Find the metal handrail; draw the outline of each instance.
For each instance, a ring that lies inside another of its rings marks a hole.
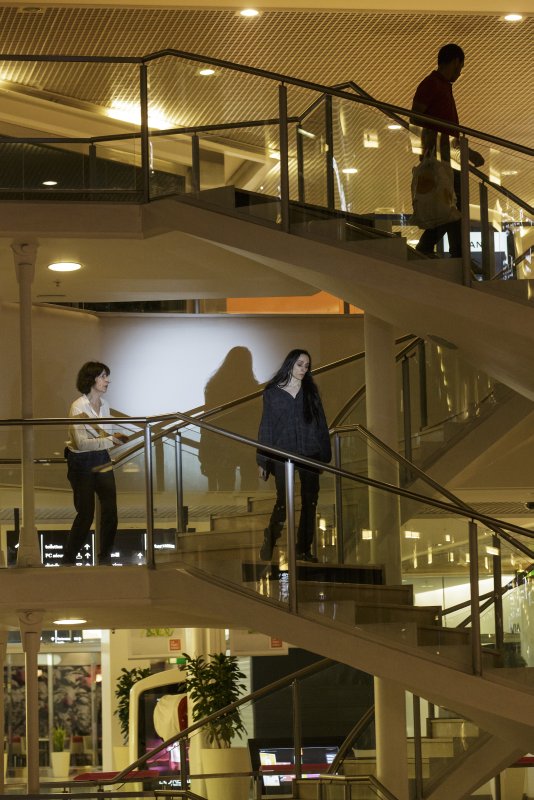
[[[375,715],[375,705],[372,705],[360,718],[348,734],[339,749],[334,759],[328,767],[326,771],[326,775],[331,775],[336,774],[347,753],[354,743],[368,726]]]
[[[383,111],[409,117],[422,123],[443,124],[443,121],[429,115],[418,113],[404,108],[365,97],[357,96],[335,88],[272,71],[240,64],[225,60],[170,48],[138,57],[67,56],[54,54],[47,55],[37,54],[20,55],[16,54],[0,54],[0,61],[13,62],[58,63],[90,63],[131,64],[145,65],[153,61],[170,56],[191,61],[197,61],[214,66],[275,81],[280,84],[296,86],[376,108]],[[501,147],[514,150],[530,156],[534,156],[534,149],[469,127],[447,122],[447,127],[457,133],[476,137]]]
[[[340,421],[354,408],[357,403],[366,392],[366,384],[363,384],[352,396],[345,404],[332,421],[330,425],[331,432],[338,426]],[[395,355],[395,361],[397,362],[401,360],[415,349],[420,343],[424,341],[422,338],[415,338]],[[395,344],[399,344],[401,340],[396,340]]]
[[[374,445],[385,452],[402,466],[406,467],[434,489],[446,497],[452,502],[457,505],[464,508],[470,515],[475,509],[463,501],[451,491],[441,485],[425,472],[392,448],[372,433],[364,426],[360,424],[355,424],[350,426],[345,426],[339,427],[331,431],[333,433],[355,431],[361,432],[364,437],[372,441]],[[534,560],[534,551],[511,537],[498,526],[492,526],[488,525],[495,533],[520,550]],[[534,532],[529,531],[529,537],[534,539]]]
[[[194,415],[197,420],[206,419],[237,407],[260,397],[263,393],[266,383],[262,383],[257,390],[206,410],[201,406],[186,412],[190,416]],[[365,350],[312,369],[311,373],[314,377],[355,362],[365,358]],[[118,454],[114,461],[114,466],[118,466],[128,461],[144,448],[143,442],[140,442],[133,447],[122,453]],[[178,422],[174,424],[169,424],[162,430],[153,433],[153,443],[178,431],[189,423]],[[394,344],[401,344],[414,338],[413,334],[407,334],[396,339]],[[147,418],[151,422],[164,421],[168,423],[173,414],[164,416]]]
[[[179,412],[152,417],[130,417],[130,421],[147,425],[152,421],[172,420],[199,427],[216,434],[262,451],[283,460],[324,472],[340,478],[359,483],[427,505],[431,506],[455,515],[478,521],[489,527],[495,525],[533,539],[534,533],[517,525],[499,520],[475,510],[470,510],[452,503],[446,503],[406,489],[362,475],[338,468],[312,458],[298,455],[290,451],[260,443],[259,441],[210,424],[201,419]],[[78,422],[71,417],[56,418],[11,418],[0,421],[0,426],[38,426],[84,424],[82,420]],[[125,423],[125,417],[101,417],[100,423]]]
[[[296,680],[301,680],[338,663],[331,659],[325,658],[298,670],[250,693],[213,713],[190,725],[185,729],[169,738],[153,749],[143,755],[112,778],[83,781],[78,779],[77,785],[91,784],[110,785],[119,782],[131,772],[144,764],[159,753],[182,740],[187,740],[191,734],[211,723],[232,713],[245,704],[253,702],[290,685]]]

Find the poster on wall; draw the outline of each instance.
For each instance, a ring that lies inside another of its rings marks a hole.
[[[182,656],[183,647],[185,646],[185,630],[181,628],[161,628],[139,629],[129,631],[128,648],[129,659],[172,658],[178,658]]]
[[[264,634],[250,630],[231,630],[229,637],[229,644],[232,655],[239,656],[280,655],[287,655],[288,651],[289,645],[279,638],[268,636]]]

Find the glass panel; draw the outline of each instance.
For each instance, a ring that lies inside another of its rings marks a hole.
[[[531,190],[534,178],[534,162],[531,157],[509,149],[495,146],[471,137],[468,146],[481,154],[485,162],[479,169],[480,174],[486,176],[486,182],[471,173],[470,182],[471,238],[471,256],[484,280],[528,279],[532,277],[532,247],[534,243],[534,215]],[[484,209],[486,202],[489,225],[488,247],[482,247],[483,232],[481,222],[484,218]],[[527,283],[515,296],[526,300],[530,298]]]

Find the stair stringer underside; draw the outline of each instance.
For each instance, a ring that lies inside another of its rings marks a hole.
[[[166,229],[175,228],[195,237],[215,242],[223,248],[248,257],[345,300],[398,327],[423,337],[435,335],[457,347],[467,360],[525,396],[534,399],[534,375],[530,363],[534,340],[534,317],[531,308],[527,306],[431,275],[431,266],[422,274],[419,262],[411,269],[410,262],[373,256],[372,241],[367,242],[366,254],[356,253],[343,243],[329,243],[286,233],[222,211],[177,199],[159,201],[143,208],[143,230],[145,236],[156,236]]]
[[[473,792],[515,762],[524,755],[525,751],[496,736],[484,736],[480,742],[473,745],[460,756],[455,759],[448,770],[436,781],[430,781],[425,788],[425,800],[451,800],[470,797]]]
[[[324,620],[307,618],[293,614],[279,606],[211,580],[204,580],[197,570],[177,569],[176,579],[194,600],[196,612],[205,615],[209,608],[224,609],[228,626],[249,628],[280,638],[294,645],[331,658],[378,677],[390,680],[407,690],[437,705],[450,709],[474,722],[485,731],[505,741],[523,753],[534,749],[534,696],[510,685],[502,685],[462,671],[435,659],[421,657],[414,649],[391,642],[357,628],[352,629],[335,627]],[[158,583],[158,571],[154,576],[154,589],[158,594],[171,586],[168,581]]]

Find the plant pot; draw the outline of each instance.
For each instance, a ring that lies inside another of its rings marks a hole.
[[[251,768],[249,749],[241,746],[236,748],[208,749],[202,749],[201,754],[203,774],[220,773],[249,772]],[[206,779],[206,793],[209,800],[248,800],[251,777],[235,778],[216,778]]]
[[[70,766],[70,751],[62,751],[60,752],[51,752],[51,758],[52,774],[54,778],[64,778],[69,776]]]

